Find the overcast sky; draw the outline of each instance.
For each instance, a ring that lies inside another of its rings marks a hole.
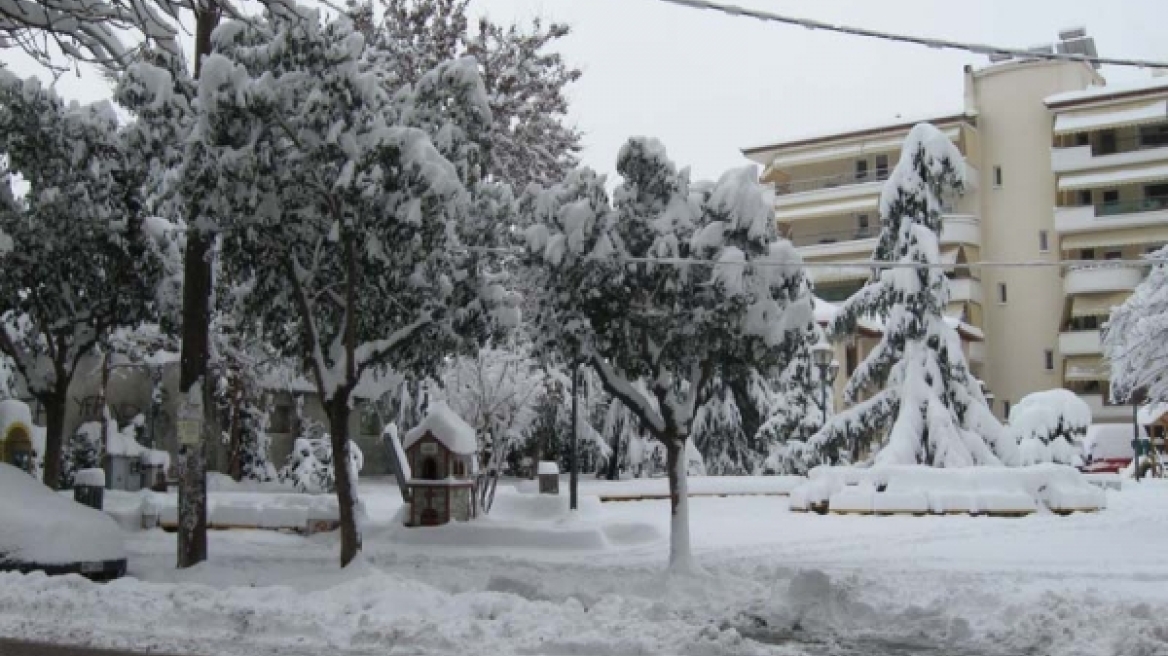
[[[985,56],[876,41],[701,11],[653,0],[472,0],[473,12],[490,14],[496,21],[527,20],[535,16],[571,23],[574,33],[561,44],[566,58],[583,69],[584,77],[571,88],[572,120],[585,134],[584,163],[610,175],[619,145],[632,134],[661,138],[677,163],[693,167],[695,177],[714,177],[727,168],[745,164],[739,148],[856,125],[961,110],[963,65],[985,65]],[[1021,48],[1055,41],[1060,28],[1084,25],[1103,56],[1168,61],[1168,0],[817,0],[726,0],[734,4],[831,22],[897,32]],[[79,80],[69,75],[57,84],[63,95],[87,101],[109,94],[103,79],[91,73]],[[1105,67],[1102,73],[1111,83],[1148,77],[1148,70]],[[19,73],[29,74],[34,68],[6,54]]]

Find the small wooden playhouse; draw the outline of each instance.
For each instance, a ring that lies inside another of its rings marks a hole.
[[[474,429],[443,403],[431,403],[429,413],[422,423],[405,434],[402,444],[409,467],[408,485],[411,504],[405,522],[407,526],[432,526],[446,524],[451,520],[468,521],[476,516],[477,439]]]

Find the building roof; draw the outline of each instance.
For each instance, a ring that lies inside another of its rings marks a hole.
[[[408,431],[402,443],[403,448],[409,449],[428,432],[453,453],[461,455],[473,455],[477,448],[477,439],[474,429],[443,402],[437,401],[430,403],[428,415],[419,425]]]
[[[1168,76],[1160,76],[1128,83],[1090,87],[1084,90],[1059,93],[1045,97],[1044,102],[1049,108],[1055,108],[1096,101],[1117,99],[1168,92]]]
[[[896,121],[856,126],[839,131],[808,135],[770,144],[744,148],[740,151],[747,155],[783,148],[789,148],[850,139],[910,129],[917,124],[923,122],[942,124],[967,121],[974,117],[964,112],[938,114],[917,117],[910,120],[898,119]]]

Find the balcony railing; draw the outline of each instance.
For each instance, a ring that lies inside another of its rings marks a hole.
[[[873,238],[879,235],[879,228],[872,227],[867,229],[857,228],[848,230],[830,231],[802,234],[790,234],[785,237],[798,247],[858,240]]]
[[[1137,134],[1114,139],[1106,142],[1100,138],[1091,139],[1089,144],[1064,144],[1055,147],[1067,148],[1090,145],[1092,157],[1097,157],[1143,150],[1168,147],[1168,140],[1159,136],[1142,136]]]
[[[1168,197],[1154,197],[1125,201],[1099,203],[1095,205],[1095,214],[1100,217],[1111,216],[1168,209]]]
[[[780,195],[799,193],[886,180],[889,174],[889,170],[878,169],[862,173],[853,172],[775,183],[775,192]]]

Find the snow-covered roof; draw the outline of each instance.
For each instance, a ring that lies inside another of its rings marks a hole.
[[[8,427],[13,424],[20,423],[32,428],[32,416],[28,405],[21,401],[13,399],[0,401],[0,438],[6,432]]]
[[[408,431],[402,445],[404,449],[409,449],[428,432],[431,434],[452,452],[461,455],[473,455],[477,448],[477,440],[475,430],[443,402],[435,401],[430,404],[427,416],[419,425]]]
[[[961,109],[946,113],[933,113],[903,118],[899,116],[890,120],[872,121],[846,126],[832,130],[793,136],[774,143],[743,148],[743,152],[748,154],[760,151],[796,146],[814,142],[840,140],[863,136],[869,133],[889,132],[903,129],[908,130],[918,123],[925,122],[940,124],[948,123],[958,120],[970,118],[972,116]]]
[[[1121,94],[1134,94],[1144,91],[1151,92],[1168,91],[1168,76],[1152,77],[1133,82],[1089,87],[1085,90],[1064,92],[1048,96],[1043,100],[1047,106],[1068,103],[1081,102],[1099,99]]]
[[[1096,460],[1111,458],[1131,458],[1135,455],[1131,443],[1134,437],[1133,432],[1133,426],[1129,423],[1121,424],[1094,424],[1089,427],[1083,444],[1084,452]],[[1143,430],[1140,437],[1144,436]]]
[[[1150,123],[1168,121],[1168,99],[1162,98],[1151,101],[1144,101],[1134,106],[1110,106],[1104,109],[1079,110],[1060,113],[1055,117],[1054,134],[1059,135]]]
[[[1149,425],[1157,422],[1168,413],[1168,403],[1155,403],[1141,406],[1137,412],[1137,421],[1142,425]]]
[[[558,463],[554,461],[540,461],[538,465],[538,475],[558,475],[560,472]]]
[[[979,328],[960,320],[958,317],[945,316],[944,320],[946,324],[955,329],[961,337],[970,341],[984,341],[984,332]]]
[[[834,304],[817,297],[813,297],[814,307],[814,313],[815,321],[820,324],[824,324],[832,322],[838,314],[839,310],[838,306]]]

